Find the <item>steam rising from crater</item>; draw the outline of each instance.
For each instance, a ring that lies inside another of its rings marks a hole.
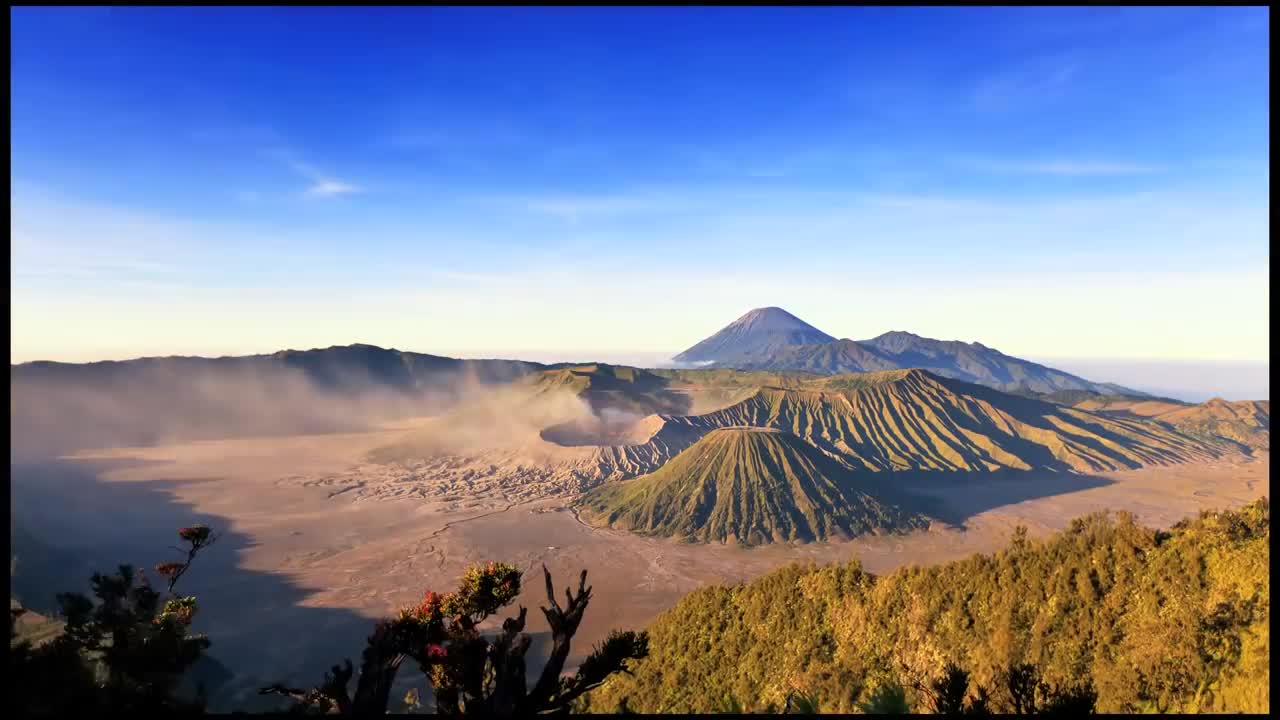
[[[546,428],[539,434],[543,439],[554,444],[568,446],[612,446],[638,444],[647,441],[653,432],[641,424],[645,416],[635,413],[612,408],[604,408],[597,413],[571,422],[557,424]]]

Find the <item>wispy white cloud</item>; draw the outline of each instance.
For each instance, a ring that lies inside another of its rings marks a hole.
[[[328,197],[358,193],[363,190],[359,187],[351,184],[336,180],[328,179],[319,179],[305,191],[307,195],[315,197]]]
[[[1130,163],[1097,161],[1056,161],[1054,162],[1034,163],[1013,167],[1018,171],[1040,174],[1071,176],[1122,175],[1146,174],[1159,172],[1163,169],[1156,166]]]
[[[215,264],[233,258],[248,265],[266,266],[258,253],[269,252],[261,230],[232,222],[212,221],[142,208],[113,205],[53,192],[39,186],[16,183],[9,200],[13,209],[10,228],[12,277],[30,291],[62,293],[68,281],[83,282],[84,290],[114,292],[132,283],[165,281],[188,282],[195,289]]]
[[[309,165],[296,160],[290,160],[289,165],[300,175],[309,180],[311,184],[305,191],[306,195],[314,197],[331,197],[361,192],[361,188],[355,185],[329,176]]]
[[[1058,58],[1042,60],[987,76],[977,83],[971,101],[976,110],[996,112],[1014,110],[1027,106],[1038,105],[1061,96],[1080,72],[1082,65],[1075,60]]]
[[[280,148],[268,150],[267,154],[281,161],[297,174],[311,183],[304,191],[305,196],[327,198],[360,193],[364,191],[362,187],[350,182],[339,179],[297,158],[295,154],[288,150]]]
[[[544,194],[501,196],[491,196],[480,198],[481,202],[490,203],[535,214],[551,216],[572,224],[591,219],[598,219],[626,215],[675,211],[692,201],[688,196],[682,199],[662,193],[638,191],[632,192],[589,194]]]
[[[183,263],[183,248],[173,239],[190,231],[190,224],[179,221],[158,220],[148,215],[115,208],[65,202],[35,187],[16,188],[11,194],[11,258],[13,278],[37,281],[63,279],[93,279],[164,275],[177,272]]]
[[[968,156],[956,158],[960,164],[977,171],[1001,174],[1019,174],[1067,177],[1118,176],[1143,175],[1163,172],[1166,168],[1158,165],[1114,160],[1082,159],[1006,160],[992,158]]]

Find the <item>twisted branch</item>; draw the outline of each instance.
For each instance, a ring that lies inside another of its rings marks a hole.
[[[546,707],[561,687],[560,676],[571,648],[571,641],[578,628],[591,596],[591,588],[586,586],[587,570],[581,572],[576,597],[566,586],[565,593],[567,607],[563,608],[556,602],[550,574],[544,563],[543,571],[550,608],[540,608],[546,617],[553,636],[552,651],[535,687],[527,696],[525,706],[530,709]]]

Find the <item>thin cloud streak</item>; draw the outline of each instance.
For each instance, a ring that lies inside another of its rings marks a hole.
[[[311,165],[300,160],[290,151],[277,148],[266,153],[279,159],[297,174],[312,183],[303,191],[306,196],[313,197],[327,198],[360,193],[364,191],[360,186],[333,177]]]
[[[1027,172],[1042,174],[1073,176],[1093,176],[1146,174],[1160,172],[1161,168],[1154,166],[1136,164],[1105,162],[1075,162],[1068,161],[1035,164],[1024,166],[1021,169]]]
[[[1008,111],[1041,104],[1061,96],[1081,70],[1081,64],[1074,61],[1057,62],[1045,61],[1030,64],[1021,68],[992,75],[980,81],[973,92],[972,101],[973,107],[979,111]]]
[[[1063,159],[1020,161],[1014,161],[968,156],[963,156],[957,159],[960,164],[975,171],[998,174],[1039,175],[1065,177],[1099,177],[1144,175],[1164,172],[1166,168],[1156,165],[1123,161],[1086,159]]]
[[[314,197],[330,197],[342,195],[358,193],[362,191],[360,187],[339,181],[326,179],[320,180],[306,190],[306,195]]]

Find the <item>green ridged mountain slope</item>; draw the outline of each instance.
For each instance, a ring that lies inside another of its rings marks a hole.
[[[921,370],[898,370],[879,373],[839,376],[810,383],[803,389],[765,388],[733,406],[703,415],[668,417],[668,424],[699,430],[738,426],[763,427],[787,431],[855,470],[884,471],[978,471],[1047,469],[1093,472],[1212,460],[1240,451],[1237,447],[1181,433],[1166,425],[1141,418],[1107,416],[999,392],[986,387],[940,377]]]
[[[715,429],[651,474],[627,481],[608,484],[584,496],[580,511],[587,520],[643,534],[680,537],[705,542],[736,542],[753,545],[769,542],[824,540],[927,526],[927,520],[874,496],[875,480],[859,480],[845,467],[789,433],[753,428]]]

